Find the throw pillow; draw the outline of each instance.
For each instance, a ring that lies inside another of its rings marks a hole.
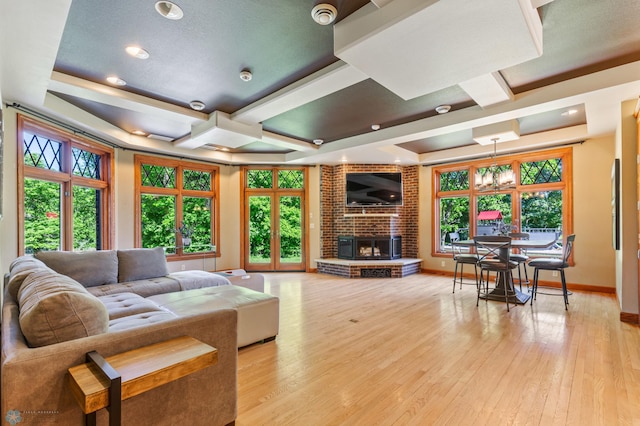
[[[30,347],[39,347],[108,332],[109,317],[106,307],[96,297],[92,295],[80,284],[67,276],[47,271],[41,271],[30,274],[24,281],[18,292],[19,320],[22,332]]]
[[[118,259],[115,251],[109,250],[100,250],[98,251],[84,251],[80,252],[58,251],[42,251],[35,254],[35,257],[45,263],[48,267],[61,274],[66,275],[77,281],[87,287],[109,284],[117,282],[118,266]]]
[[[118,282],[126,282],[161,277],[168,274],[166,259],[163,248],[158,247],[151,249],[144,249],[140,248],[136,249],[120,250],[117,251],[118,261]]]

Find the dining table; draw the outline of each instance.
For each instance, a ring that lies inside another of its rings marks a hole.
[[[519,304],[524,304],[530,299],[531,295],[521,291],[513,286],[512,280],[508,280],[506,275],[502,274],[502,279],[498,280],[495,288],[491,291],[485,294],[481,294],[480,298],[491,300],[505,301],[505,290],[510,303]],[[555,239],[534,239],[530,240],[520,239],[512,239],[511,244],[511,248],[524,250],[531,249],[548,249],[558,242],[557,236]],[[475,243],[473,239],[454,241],[451,245],[456,245],[462,247],[474,247]],[[499,255],[506,258],[506,254]]]

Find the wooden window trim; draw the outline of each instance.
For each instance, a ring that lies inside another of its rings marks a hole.
[[[202,197],[211,198],[214,212],[211,216],[211,228],[214,235],[213,243],[216,247],[215,251],[188,253],[183,253],[181,249],[177,249],[177,254],[167,254],[167,261],[174,261],[221,257],[220,236],[220,210],[219,201],[220,171],[219,167],[214,165],[183,160],[179,160],[162,157],[142,155],[134,155],[134,162],[135,176],[134,180],[135,190],[135,230],[134,243],[136,247],[142,247],[141,222],[141,194],[176,195],[176,224],[182,220],[182,202],[179,197]],[[165,167],[172,167],[176,169],[176,175],[175,188],[169,188],[142,186],[141,168],[143,164]],[[196,170],[212,173],[211,191],[187,190],[182,189],[182,169]]]
[[[104,219],[101,225],[102,250],[112,249],[115,232],[114,212],[115,204],[112,183],[114,164],[114,151],[110,148],[55,127],[18,114],[17,139],[18,162],[17,166],[18,194],[18,254],[24,255],[24,178],[31,178],[51,181],[61,184],[64,191],[69,194],[69,202],[62,203],[63,214],[62,229],[62,248],[66,251],[73,251],[72,240],[73,236],[72,223],[72,199],[71,192],[74,185],[89,187],[101,190],[101,215]],[[56,171],[30,166],[24,164],[24,141],[22,136],[25,131],[60,142],[62,146],[62,171]],[[101,155],[100,172],[101,180],[72,175],[72,148],[77,148]]]
[[[496,165],[512,164],[516,177],[516,185],[514,190],[498,191],[498,193],[510,193],[518,195],[527,192],[537,192],[557,190],[563,190],[563,234],[570,235],[573,231],[573,151],[571,147],[540,151],[496,157],[495,161]],[[451,257],[451,253],[440,252],[440,222],[439,199],[465,196],[469,196],[469,211],[473,213],[476,209],[476,200],[478,195],[485,194],[474,189],[471,181],[477,169],[491,166],[494,162],[493,157],[480,160],[473,160],[432,167],[432,195],[431,199],[432,217],[431,227],[432,231],[431,252],[431,257]],[[562,158],[562,181],[542,184],[520,185],[520,163],[539,161],[552,158]],[[439,191],[440,184],[439,175],[445,172],[464,170],[469,169],[470,189],[457,191]],[[512,205],[512,216],[520,222],[520,205],[518,196],[513,196],[511,201]],[[470,232],[476,226],[470,218]],[[570,262],[574,262],[571,257]]]

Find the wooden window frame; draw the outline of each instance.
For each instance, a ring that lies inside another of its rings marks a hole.
[[[212,199],[212,207],[214,211],[211,217],[211,231],[213,235],[212,243],[216,248],[215,250],[190,253],[185,253],[181,247],[176,247],[176,254],[167,254],[167,261],[173,261],[221,257],[219,222],[220,209],[219,204],[219,188],[220,172],[219,167],[209,164],[161,157],[142,155],[134,155],[135,180],[135,234],[134,241],[135,247],[142,247],[141,206],[141,194],[171,195],[176,197],[176,226],[182,222],[182,197],[207,197]],[[143,164],[157,166],[175,168],[176,172],[175,188],[148,187],[142,185],[141,169]],[[190,190],[183,189],[183,169],[203,171],[213,174],[210,191]]]
[[[64,196],[61,206],[62,219],[61,224],[61,248],[65,251],[73,251],[73,186],[81,186],[101,190],[101,212],[100,236],[102,244],[101,250],[111,249],[114,239],[114,217],[112,213],[115,207],[112,180],[114,168],[114,150],[103,145],[22,115],[18,113],[18,141],[17,145],[18,159],[17,165],[18,187],[18,255],[23,255],[25,250],[24,233],[24,178],[31,178],[60,183]],[[25,130],[61,143],[61,171],[48,170],[24,164],[24,141],[23,134]],[[73,175],[73,167],[72,148],[76,148],[96,154],[101,156],[100,169],[100,180]]]
[[[244,203],[248,195],[259,195],[263,194],[276,195],[284,195],[301,196],[303,199],[303,215],[301,224],[304,240],[304,257],[303,262],[305,270],[309,271],[309,237],[308,222],[305,218],[309,211],[309,180],[308,166],[269,166],[254,165],[240,167],[241,190],[240,217],[242,218],[241,235],[241,261],[243,268],[248,258],[248,248],[245,243],[246,239],[249,234],[249,223],[244,222],[248,206]],[[303,174],[303,188],[278,188],[278,172],[281,170],[300,170]],[[273,172],[272,185],[270,188],[248,188],[248,175],[250,170],[269,170]]]
[[[514,189],[502,190],[496,193],[511,193],[513,224],[517,220],[519,228],[521,215],[520,194],[530,192],[539,192],[561,190],[563,194],[562,220],[563,234],[568,235],[573,234],[573,166],[572,147],[548,150],[502,156],[495,158],[496,166],[510,164],[516,176],[516,184]],[[473,235],[477,226],[471,215],[477,210],[477,196],[488,194],[474,189],[473,180],[476,171],[480,168],[486,168],[494,164],[494,158],[481,159],[432,167],[432,257],[450,257],[452,253],[441,251],[440,246],[440,198],[469,197],[469,236]],[[540,184],[520,185],[520,165],[523,163],[539,161],[560,158],[562,162],[562,180],[558,182]],[[468,190],[450,191],[440,191],[440,173],[469,169],[469,176],[470,182]]]

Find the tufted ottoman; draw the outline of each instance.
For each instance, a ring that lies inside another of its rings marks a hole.
[[[179,316],[187,316],[222,308],[234,308],[238,311],[237,323],[238,331],[237,335],[238,339],[237,346],[242,347],[256,342],[273,340],[279,332],[279,300],[276,296],[233,285],[227,286],[211,287],[151,296],[145,299],[152,302],[158,306]]]

